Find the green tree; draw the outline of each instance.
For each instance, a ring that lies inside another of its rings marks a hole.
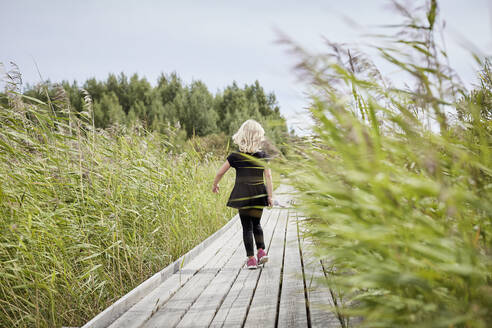
[[[219,117],[219,126],[220,130],[230,135],[236,131],[239,127],[241,122],[249,118],[248,112],[247,99],[243,90],[238,87],[236,82],[232,82],[234,83],[226,88],[221,96],[222,101],[217,104],[217,110]]]
[[[149,82],[144,78],[140,79],[137,74],[133,74],[130,79],[128,89],[128,100],[130,107],[138,101],[142,102],[145,106],[149,106],[154,99],[152,99],[152,93],[153,89]]]
[[[198,80],[188,85],[184,84],[176,72],[160,75],[154,88],[145,78],[140,78],[137,73],[128,78],[123,72],[119,74],[109,74],[105,81],[99,81],[94,78],[86,80],[81,87],[75,80],[72,84],[64,80],[62,84],[73,110],[79,112],[84,111],[84,98],[80,89],[85,89],[92,97],[95,107],[96,127],[106,127],[116,122],[132,125],[138,120],[148,129],[168,133],[168,125],[184,129],[188,138],[194,135],[203,136],[215,133],[223,133],[229,136],[236,132],[240,125],[246,120],[251,118],[260,122],[265,128],[268,138],[277,143],[282,143],[288,134],[286,123],[282,117],[274,94],[265,92],[257,79],[252,85],[245,84],[241,89],[235,81],[224,89],[212,94],[204,83]],[[46,92],[42,92],[35,86],[28,86],[26,94],[47,102]],[[59,89],[47,81],[46,86],[50,98],[54,99],[59,96]],[[54,111],[61,107],[54,102]]]
[[[202,136],[216,132],[217,127],[216,123],[217,123],[218,116],[213,107],[213,97],[208,90],[205,84],[200,81],[194,81],[187,90],[186,109],[182,119],[186,129],[188,137],[194,134]]]
[[[97,81],[95,78],[90,78],[83,84],[83,88],[89,93],[94,101],[101,100],[103,95],[107,92],[106,83]]]
[[[96,127],[100,127],[105,128],[109,126],[113,123],[124,123],[126,120],[126,115],[122,107],[119,103],[117,96],[114,92],[112,92],[103,95],[101,100],[94,103],[94,107],[95,123]]]

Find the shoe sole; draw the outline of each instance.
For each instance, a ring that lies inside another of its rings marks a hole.
[[[248,266],[247,268],[250,270],[254,270],[258,268],[257,266]]]
[[[259,265],[264,264],[267,262],[268,262],[268,256],[263,256],[259,261],[259,263],[258,261]]]

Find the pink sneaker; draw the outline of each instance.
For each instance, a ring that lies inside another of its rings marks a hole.
[[[255,257],[252,257],[248,259],[247,264],[247,268],[250,269],[257,269],[257,262]]]
[[[259,249],[257,253],[258,264],[261,265],[267,262],[268,261],[268,257],[263,249]]]

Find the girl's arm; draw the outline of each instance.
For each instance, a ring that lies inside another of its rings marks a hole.
[[[230,165],[228,161],[226,160],[222,166],[221,166],[216,175],[214,180],[213,185],[212,192],[217,193],[219,192],[219,186],[218,184],[222,177],[227,171],[230,167]]]
[[[272,180],[271,171],[269,168],[265,168],[264,173],[266,181],[266,186],[268,198],[268,203],[270,207],[273,206],[273,187]]]

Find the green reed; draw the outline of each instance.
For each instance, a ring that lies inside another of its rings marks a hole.
[[[150,133],[137,126],[130,128],[115,126],[108,130],[94,130],[90,97],[86,95],[86,107],[83,113],[73,113],[63,95],[46,103],[23,96],[19,93],[17,82],[13,79],[7,87],[4,104],[0,109],[0,220],[0,327],[45,327],[80,326],[156,272],[160,270],[215,231],[232,217],[233,211],[225,207],[228,189],[232,184],[233,175],[229,174],[224,179],[222,192],[218,196],[211,193],[211,183],[221,160],[204,152],[196,152],[193,144],[175,140],[176,134],[171,130],[166,134]]]
[[[336,44],[328,44],[332,51],[318,56],[289,43],[300,59],[297,68],[312,90],[312,104],[309,110],[315,122],[312,135],[292,149],[293,156],[281,168],[298,191],[298,208],[308,219],[306,236],[313,239],[318,257],[325,261],[328,286],[340,293],[342,300],[338,305],[347,327],[357,323],[366,327],[488,327],[492,321],[492,127],[491,123],[492,83],[490,66],[484,62],[481,74],[482,85],[471,93],[461,87],[447,61],[446,53],[436,40],[439,29],[437,17],[437,2],[429,1],[424,12],[397,7],[405,16],[397,34],[380,35],[375,48],[382,59],[407,76],[407,86],[398,87],[388,81],[366,55]]]

